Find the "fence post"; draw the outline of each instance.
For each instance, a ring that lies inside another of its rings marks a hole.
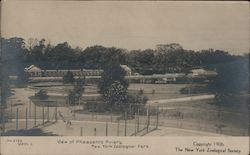
[[[36,104],[34,104],[34,126],[36,126]]]
[[[75,110],[76,112],[75,107],[77,105],[73,105],[73,119],[76,120],[76,117]]]
[[[11,105],[11,120],[13,115],[12,112],[13,112],[12,109],[13,105],[12,107],[12,101],[10,107]]]
[[[49,122],[49,104],[47,104],[47,122]]]
[[[112,124],[112,107],[111,109],[111,113],[110,118]]]
[[[44,104],[42,107],[42,114],[43,124],[44,126],[44,116],[45,118],[44,113]]]
[[[55,112],[55,121],[57,122],[58,121],[57,114],[57,105],[56,103]]]
[[[6,126],[5,128],[6,120],[6,118],[4,114],[3,116],[3,120],[2,118],[0,123],[2,123],[2,133],[6,132],[5,131]],[[3,114],[3,110],[2,112],[3,109],[1,109],[2,114]],[[1,131],[1,130],[0,129],[0,131]]]
[[[31,118],[31,99],[29,99],[29,118]]]
[[[91,104],[92,108],[91,112],[92,116],[92,122],[94,119],[94,107],[92,102],[92,106]]]
[[[94,104],[92,104],[92,120],[94,120]]]
[[[119,136],[119,120],[118,118],[117,129],[117,136]]]
[[[176,122],[176,126],[178,129],[179,125],[179,116],[178,118],[179,112],[179,108],[177,108],[177,115],[175,116]]]
[[[140,117],[139,113],[139,109],[138,107],[138,111],[137,122],[137,131],[138,133],[140,129],[139,128],[139,115]]]
[[[204,129],[206,132],[207,128],[207,120],[205,120],[205,125]]]
[[[231,124],[230,127],[231,136],[233,134],[233,130],[232,127],[233,129],[233,124]]]
[[[16,130],[18,130],[18,116],[19,118],[18,114],[19,110],[17,107],[16,112]]]
[[[136,116],[137,118],[136,114],[136,112],[134,116],[135,118],[135,134],[134,134],[136,137],[137,129],[137,120]]]
[[[80,127],[80,136],[83,136],[83,127]]]
[[[129,107],[129,115],[131,116],[132,115],[131,104],[130,102]]]
[[[125,112],[125,137],[127,134],[127,130],[126,132],[127,128],[127,112]]]
[[[108,120],[106,120],[106,136],[108,136]]]
[[[28,128],[28,109],[26,107],[26,131]]]
[[[148,118],[147,123],[147,132],[148,134],[150,123],[150,106],[148,106],[147,113]]]
[[[156,125],[156,129],[158,129],[159,119],[159,106],[157,106],[157,112]]]
[[[246,130],[244,127],[243,130],[242,136],[243,136],[247,135],[245,134]]]

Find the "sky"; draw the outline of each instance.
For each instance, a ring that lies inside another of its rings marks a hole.
[[[130,50],[135,49],[155,48],[156,44],[180,43],[185,49],[196,50],[207,49],[211,48],[225,50],[233,54],[241,54],[249,51],[249,2],[188,2],[138,1],[134,2],[130,1],[84,1],[54,1],[50,0],[44,1],[35,0],[31,1],[27,0],[4,0],[2,7],[2,28],[1,30],[2,36],[7,38],[14,37],[21,37],[25,39],[32,38],[44,38],[53,44],[66,41],[73,46],[79,46],[83,48],[94,45],[101,45],[109,47],[113,46]]]

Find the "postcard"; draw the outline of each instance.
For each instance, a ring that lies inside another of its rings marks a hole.
[[[104,1],[10,0],[1,1],[1,56],[0,69],[1,133],[0,154],[4,155],[77,154],[117,154],[188,155],[192,154],[203,155],[249,155],[249,41],[249,2],[203,1]]]

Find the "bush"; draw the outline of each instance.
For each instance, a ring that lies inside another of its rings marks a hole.
[[[40,90],[36,93],[35,92],[35,96],[42,100],[45,99],[49,98],[48,97],[47,91],[42,89]]]

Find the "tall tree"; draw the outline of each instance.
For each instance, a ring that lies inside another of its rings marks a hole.
[[[104,99],[106,104],[105,108],[108,110],[112,109],[112,111],[123,111],[127,109],[128,107],[126,103],[127,97],[127,90],[125,86],[123,85],[118,81],[114,81],[103,94]]]
[[[120,53],[119,49],[112,48],[107,50],[103,62],[105,62],[103,69],[104,68],[101,79],[98,85],[100,92],[104,98],[106,105],[107,103],[106,107],[110,108],[114,108],[114,110],[119,110],[121,106],[122,105],[126,106],[126,94],[128,86],[128,82],[125,79],[126,71],[121,67],[119,59],[120,59]],[[111,98],[114,97],[113,99]]]
[[[110,63],[109,65],[107,64],[104,69],[104,73],[103,71],[101,79],[98,85],[101,94],[104,94],[115,81],[119,81],[121,85],[123,85],[127,90],[128,86],[128,82],[125,79],[126,72],[125,71],[120,65],[121,64],[114,63]]]

